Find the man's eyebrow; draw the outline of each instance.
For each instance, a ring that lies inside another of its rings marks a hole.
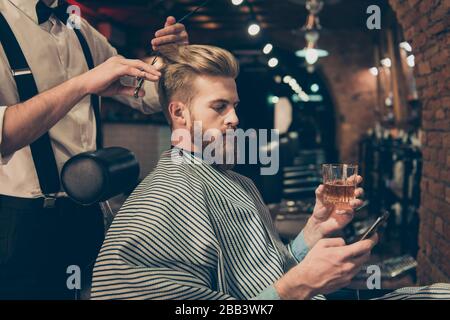
[[[210,101],[210,104],[219,103],[233,104],[237,104],[241,101],[239,100],[238,100],[234,102],[232,102],[226,99],[218,99]]]

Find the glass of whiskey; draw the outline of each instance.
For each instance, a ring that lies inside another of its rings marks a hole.
[[[357,184],[358,166],[354,164],[322,164],[322,170],[324,189],[324,199],[325,203],[334,205],[338,209],[346,209],[350,208],[350,201],[355,199],[355,191]]]

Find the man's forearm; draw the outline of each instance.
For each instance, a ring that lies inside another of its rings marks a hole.
[[[32,143],[56,124],[62,118],[87,94],[80,77],[75,77],[24,102],[8,107],[5,112],[3,122],[3,129],[0,150],[1,154],[5,156],[10,154]]]

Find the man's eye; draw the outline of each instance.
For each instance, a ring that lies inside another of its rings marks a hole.
[[[216,110],[221,111],[219,110],[224,110],[227,106],[227,104],[223,103],[219,103],[221,104],[216,104],[212,107]]]

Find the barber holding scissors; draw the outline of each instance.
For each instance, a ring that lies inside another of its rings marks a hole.
[[[69,299],[74,297],[74,292],[67,287],[68,270],[81,269],[81,287],[90,283],[92,267],[103,239],[104,230],[102,213],[98,204],[86,207],[79,206],[66,197],[60,187],[59,174],[64,162],[76,154],[97,149],[101,146],[101,131],[99,111],[99,96],[112,97],[145,113],[160,111],[155,82],[159,79],[160,73],[153,67],[139,60],[130,60],[117,55],[117,51],[95,29],[82,19],[78,27],[69,27],[66,2],[53,0],[1,0],[0,5],[0,245],[0,299]],[[174,17],[168,17],[164,28],[158,31],[152,41],[153,50],[168,43],[188,44],[188,36],[184,26],[175,22]],[[123,86],[119,79],[126,76],[145,78],[146,80],[137,100],[133,96],[134,87]]]

